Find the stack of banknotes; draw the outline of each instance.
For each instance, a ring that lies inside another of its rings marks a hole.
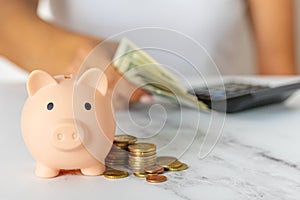
[[[185,88],[181,86],[179,81],[177,77],[172,73],[162,66],[154,59],[144,51],[126,38],[121,40],[113,60],[114,65],[120,73],[124,75],[125,78],[140,87],[150,92],[154,95],[162,97],[178,104],[181,106],[195,107],[203,110],[207,110],[207,106],[203,102],[199,101],[196,96],[189,94]]]

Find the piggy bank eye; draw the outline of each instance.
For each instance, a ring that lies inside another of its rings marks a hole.
[[[91,104],[87,102],[86,102],[84,106],[86,110],[91,110]]]
[[[52,110],[54,108],[54,104],[51,102],[50,101],[47,105],[47,109],[50,110]]]

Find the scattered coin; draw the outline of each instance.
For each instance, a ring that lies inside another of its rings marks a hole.
[[[144,168],[144,171],[147,173],[152,174],[156,174],[163,173],[164,172],[164,168],[160,166],[154,165],[156,166],[148,166]]]
[[[133,173],[135,174],[134,175],[137,177],[142,178],[146,178],[148,174],[145,172],[141,172],[137,171]]]
[[[177,159],[176,157],[168,156],[159,156],[161,157],[157,157],[157,164],[165,168],[168,168],[170,164],[178,160]]]
[[[125,171],[112,169],[110,170],[105,171],[103,175],[107,178],[113,179],[117,179],[124,178],[130,175],[129,174],[129,173]]]
[[[184,163],[182,163],[182,165],[178,167],[169,167],[168,170],[171,171],[180,171],[188,169],[188,165]]]
[[[183,163],[178,160],[175,161],[169,164],[169,168],[177,168],[183,165]]]
[[[159,183],[167,181],[167,177],[163,175],[153,174],[148,174],[146,178],[147,181],[153,183]]]

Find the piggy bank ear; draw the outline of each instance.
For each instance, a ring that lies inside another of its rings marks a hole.
[[[88,86],[95,88],[103,95],[104,95],[107,93],[108,87],[108,81],[106,76],[104,72],[101,70],[97,68],[91,68],[82,74],[78,81],[78,84],[90,85]]]
[[[51,76],[47,73],[41,70],[35,70],[30,73],[27,83],[27,88],[28,94],[29,96],[33,96],[37,91],[44,87],[48,85],[53,85],[57,84],[57,81]]]

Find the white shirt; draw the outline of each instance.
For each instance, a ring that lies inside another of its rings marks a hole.
[[[205,52],[191,42],[185,36],[191,37],[206,49],[209,54],[217,65],[222,74],[251,74],[255,72],[254,68],[255,64],[252,49],[251,31],[248,20],[247,6],[245,0],[153,0],[149,1],[141,0],[111,0],[107,1],[101,0],[50,0],[51,11],[54,18],[54,23],[67,28],[71,30],[103,38],[111,37],[116,34],[136,28],[147,27],[160,27],[169,31],[140,30],[120,35],[114,39],[120,39],[120,37],[128,37],[140,46],[151,44],[168,48],[172,51],[177,50],[190,60],[202,74],[209,74],[214,65]],[[173,57],[167,53],[152,52],[152,55],[161,63],[168,65],[182,73],[188,75],[194,75],[195,71],[185,62],[179,59]]]

